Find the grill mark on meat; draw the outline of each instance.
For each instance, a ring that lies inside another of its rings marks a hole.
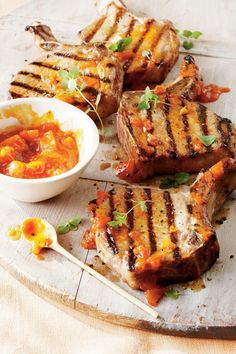
[[[145,30],[141,35],[137,43],[133,49],[132,50],[134,54],[136,53],[141,46],[151,26],[151,25],[154,21],[155,20],[151,20],[147,21]],[[135,59],[135,56],[127,62],[125,66],[125,70],[127,71],[128,69],[132,64]]]
[[[118,25],[118,23],[121,17],[124,13],[124,9],[121,9],[116,13],[113,26],[111,32],[103,39],[104,43],[105,41],[109,41],[112,36],[113,36],[117,29]]]
[[[170,103],[168,95],[166,95],[164,106],[165,117],[166,123],[166,130],[169,137],[171,139],[170,142],[172,149],[172,150],[170,153],[171,158],[176,159],[178,159],[179,155],[178,157],[176,142],[175,142],[171,126],[168,116],[169,112]]]
[[[104,16],[100,18],[97,22],[93,30],[89,33],[88,34],[84,39],[83,37],[83,42],[88,43],[91,41],[97,32],[102,26],[106,18],[106,16]]]
[[[118,254],[118,251],[117,246],[113,237],[109,229],[110,228],[106,228],[106,233],[108,244],[113,253],[114,254]],[[112,191],[109,191],[109,204],[110,208],[109,215],[111,219],[112,221],[113,219],[113,213],[115,209],[114,210],[114,205],[113,196],[114,190],[110,190]]]
[[[204,106],[200,104],[198,104],[198,106],[197,113],[198,117],[201,127],[203,134],[207,136],[209,133],[208,134],[208,129],[206,121],[206,114],[207,108]]]
[[[130,22],[129,26],[125,34],[125,37],[129,37],[131,33],[131,32],[133,29],[136,22],[135,18],[134,20],[133,18]]]
[[[133,244],[134,242],[131,236],[130,232],[132,231],[134,224],[134,213],[132,209],[128,214],[127,216],[128,232],[129,247],[128,254],[128,266],[130,271],[134,271],[135,269],[135,262],[137,258],[134,253],[133,248]],[[127,213],[133,206],[133,204],[131,199],[133,195],[133,191],[129,188],[126,188],[125,193],[125,198],[124,196],[125,201],[126,211]]]
[[[169,228],[174,227],[175,227],[175,212],[173,203],[170,193],[167,191],[166,190],[163,194],[164,199],[167,212],[168,224]],[[177,260],[180,256],[180,253],[179,248],[177,245],[178,240],[178,236],[176,231],[170,231],[170,238],[172,242],[173,243],[177,246],[176,247],[173,252],[175,260],[176,258]]]
[[[187,209],[190,215],[191,214],[192,216],[193,212],[193,208],[191,204],[187,204]]]
[[[151,60],[153,56],[153,51],[154,49],[157,45],[163,35],[164,33],[165,35],[165,31],[167,27],[168,26],[164,25],[158,35],[157,35],[155,40],[154,41],[153,40],[149,51],[151,54]],[[156,68],[160,68],[164,63],[163,59],[160,59],[162,60],[158,60],[160,61],[154,64],[158,67]]]
[[[53,56],[62,57],[63,57],[71,59],[78,61],[94,61],[94,59],[92,58],[86,57],[82,57],[76,54],[67,52],[53,52]]]
[[[222,138],[223,144],[224,146],[228,146],[230,142],[230,138],[232,131],[232,125],[231,127],[232,121],[227,118],[223,118],[219,116],[217,116],[218,120],[218,127],[217,127],[219,132],[220,132]],[[226,124],[227,128],[227,132],[226,133],[222,127],[222,124]]]
[[[33,62],[29,64],[32,65],[33,65],[46,68],[57,71],[62,70],[64,69],[58,66],[47,63],[40,62],[36,61]]]
[[[151,190],[147,188],[145,188],[144,191],[146,197],[147,203],[146,201],[147,213],[147,219],[148,233],[149,237],[151,254],[153,254],[156,250],[156,235],[153,228],[153,216],[152,203],[152,199]]]
[[[13,99],[18,98],[20,98],[25,97],[25,96],[10,90],[9,92],[11,96]]]
[[[16,81],[11,82],[11,85],[14,86],[21,87],[27,90],[28,90],[39,93],[40,94],[44,96],[53,97],[54,97],[54,93],[48,91],[44,89],[41,89],[37,87],[32,86],[28,84]]]
[[[182,116],[182,120],[184,128],[184,129],[186,136],[186,140],[190,156],[191,157],[193,158],[197,156],[198,154],[194,149],[192,144],[192,140],[191,136],[189,132],[189,125],[188,118],[187,114],[183,114]],[[186,106],[185,105],[185,103],[183,99],[182,101],[182,107]]]
[[[137,143],[133,130],[132,123],[131,125],[129,114],[127,117],[126,115],[127,128],[128,128],[131,135],[136,142],[138,150],[140,155],[144,155],[145,156],[150,157],[150,155],[148,155],[146,150],[141,147],[140,144]],[[154,152],[155,154],[155,149]]]
[[[30,65],[34,65],[37,66],[42,67],[56,71],[63,70],[67,70],[63,68],[52,64],[40,62],[35,61],[30,64]],[[111,83],[111,80],[107,77],[102,78],[98,75],[90,73],[86,73],[80,72],[80,76],[87,77],[95,78],[105,83]],[[107,66],[108,68],[108,65]]]
[[[30,76],[36,79],[41,80],[42,78],[40,77],[42,76],[31,72],[25,71],[21,70],[23,71],[19,71],[18,74],[21,75],[26,76]]]

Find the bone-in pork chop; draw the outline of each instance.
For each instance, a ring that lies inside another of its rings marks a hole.
[[[123,70],[118,60],[102,45],[64,45],[56,41],[49,28],[40,24],[36,24],[28,27],[28,30],[34,33],[36,43],[44,50],[51,50],[44,53],[17,73],[14,77],[10,85],[9,91],[12,98],[23,97],[33,97],[38,96],[53,97],[61,99],[76,106],[82,110],[86,111],[90,106],[78,92],[66,90],[61,83],[59,75],[59,70],[64,70],[68,71],[72,68],[77,68],[79,75],[77,79],[77,87],[85,86],[83,90],[83,95],[94,105],[99,94],[100,98],[97,109],[102,119],[117,111],[121,96],[123,84]],[[93,112],[88,113],[95,119],[97,115]]]
[[[157,103],[151,101],[149,108],[143,109],[140,105],[143,99],[144,91],[128,91],[123,93],[117,119],[118,137],[128,156],[128,161],[122,162],[117,166],[117,176],[129,182],[140,182],[157,174],[170,174],[178,172],[198,172],[202,169],[206,169],[225,157],[235,157],[235,130],[231,121],[227,118],[222,118],[200,103],[192,101],[196,99],[201,83],[199,73],[193,58],[188,55],[184,58],[181,68],[181,75],[174,83],[164,86],[157,86],[150,94],[156,96]]]
[[[145,17],[136,16],[130,12],[121,1],[114,1],[110,0],[105,2],[103,9],[105,14],[82,30],[79,34],[84,44],[100,42],[105,43],[109,49],[112,43],[116,43],[120,40],[129,38],[131,40],[123,49],[121,44],[115,54],[123,65],[125,73],[125,83],[131,84],[135,80],[156,83],[160,83],[164,81],[165,77],[174,65],[178,58],[179,42],[174,26],[169,20],[157,20]],[[98,1],[100,4],[102,1]]]
[[[197,179],[190,187],[186,186],[174,189],[164,190],[150,188],[126,187],[118,186],[108,192],[99,192],[97,200],[92,201],[89,206],[92,213],[91,228],[85,236],[83,245],[89,247],[94,239],[100,258],[125,281],[133,288],[142,289],[152,288],[157,284],[162,284],[192,280],[198,277],[215,262],[219,254],[219,246],[214,229],[211,224],[212,216],[221,206],[227,197],[236,187],[236,164],[233,159],[227,158],[219,162],[204,173],[200,173]]]

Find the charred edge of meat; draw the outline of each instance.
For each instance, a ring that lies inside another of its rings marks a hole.
[[[223,141],[223,145],[227,147],[229,146],[232,130],[232,122],[231,120],[227,118],[223,118],[217,115],[216,115],[218,119],[218,129],[221,135]],[[222,128],[222,124],[224,124],[225,123],[227,127],[227,132]]]

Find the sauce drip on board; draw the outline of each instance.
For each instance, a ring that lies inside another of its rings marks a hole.
[[[57,123],[51,122],[42,124],[36,127],[30,127],[26,129],[17,127],[13,132],[0,134],[0,173],[10,176],[20,178],[43,178],[58,175],[71,169],[79,162],[79,153],[75,137],[73,133],[69,131],[67,132],[62,131]]]

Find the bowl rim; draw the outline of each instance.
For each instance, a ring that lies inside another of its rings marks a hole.
[[[32,184],[52,183],[69,177],[76,174],[86,166],[92,159],[95,155],[97,151],[99,144],[99,134],[98,129],[96,125],[92,119],[84,112],[80,109],[68,103],[61,100],[55,98],[41,97],[27,97],[25,98],[18,98],[1,102],[0,103],[0,109],[10,106],[15,106],[23,103],[32,104],[32,108],[34,111],[33,103],[43,101],[49,103],[55,104],[71,110],[75,114],[79,114],[82,119],[86,119],[86,123],[93,134],[94,135],[92,148],[87,158],[86,157],[82,163],[80,163],[80,159],[78,162],[73,168],[56,176],[45,177],[41,178],[21,178],[5,175],[0,173],[0,178],[16,183],[23,184]]]

